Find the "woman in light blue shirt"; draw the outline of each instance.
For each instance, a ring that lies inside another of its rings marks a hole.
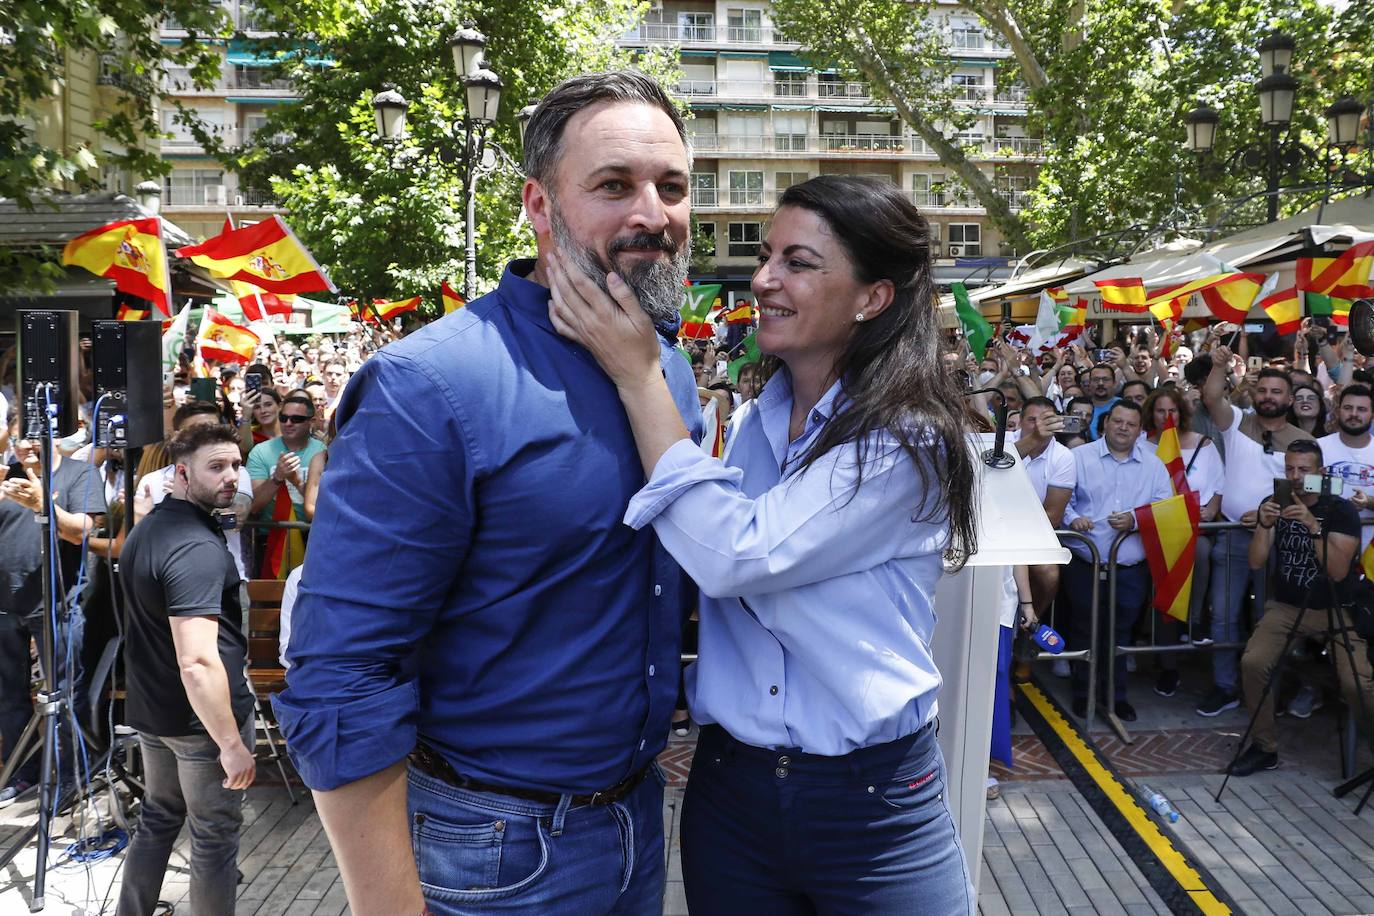
[[[774,371],[759,396],[735,413],[724,461],[713,460],[690,442],[659,369],[653,326],[617,273],[590,276],[586,267],[602,263],[597,253],[560,251],[553,267],[550,315],[558,332],[583,344],[600,363],[621,396],[648,479],[625,514],[630,526],[652,525],[664,545],[701,588],[700,661],[688,670],[688,695],[702,732],[683,807],[683,867],[689,906],[694,912],[821,913],[963,913],[973,908],[971,884],[944,794],[944,767],[933,728],[940,677],[931,657],[934,595],[945,555],[966,556],[974,550],[973,457],[965,441],[971,425],[955,380],[943,371],[927,223],[907,198],[890,185],[853,177],[824,176],[790,188],[781,196],[751,284],[761,315],[756,342]],[[616,270],[632,273],[668,253],[657,243],[663,226],[657,188],[623,187],[640,198],[639,233],[617,246]]]

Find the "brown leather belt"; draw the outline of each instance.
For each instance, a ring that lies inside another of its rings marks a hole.
[[[563,796],[556,792],[489,784],[458,773],[444,757],[428,745],[419,742],[409,756],[410,763],[418,770],[447,784],[458,788],[487,793],[499,794],[546,804],[557,805]],[[572,796],[571,802],[573,806],[610,804],[621,800],[630,794],[644,779],[648,771],[647,767],[610,788],[592,793]]]

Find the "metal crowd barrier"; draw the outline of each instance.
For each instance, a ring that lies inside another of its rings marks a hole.
[[[1115,714],[1116,693],[1114,671],[1116,656],[1122,656],[1226,650],[1243,650],[1245,642],[1208,643],[1200,646],[1193,632],[1195,621],[1191,612],[1187,621],[1189,640],[1171,645],[1157,645],[1158,614],[1150,614],[1150,646],[1127,646],[1113,645],[1112,657],[1106,662],[1114,667],[1107,679],[1107,721],[1123,742],[1133,743],[1133,737]],[[1116,630],[1118,553],[1125,540],[1138,532],[1134,529],[1118,533],[1109,550],[1107,566],[1108,590],[1107,625],[1113,641]],[[1243,524],[1235,522],[1208,522],[1199,524],[1199,536],[1216,531],[1247,528]],[[1153,589],[1144,609],[1147,613],[1152,609]],[[1092,700],[1096,693],[1095,689],[1090,693],[1089,712],[1091,717]],[[1211,565],[1210,549],[1203,561]],[[1223,574],[1229,576],[1229,564],[1224,564]],[[1218,571],[1212,566],[1212,575]]]
[[[1089,551],[1092,570],[1091,607],[1093,611],[1090,622],[1089,648],[1063,651],[1057,655],[1045,652],[1039,653],[1038,660],[1064,660],[1074,663],[1086,663],[1088,667],[1088,679],[1091,686],[1087,701],[1085,728],[1090,731],[1095,718],[1097,693],[1095,688],[1099,661],[1095,649],[1098,643],[1100,616],[1097,612],[1100,600],[1101,558],[1095,543],[1084,533],[1069,529],[1055,530],[1062,543],[1065,538],[1080,541]],[[1058,600],[1051,604],[1050,625],[1054,627]]]

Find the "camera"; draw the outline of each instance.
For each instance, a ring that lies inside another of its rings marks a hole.
[[[1082,417],[1072,414],[1063,416],[1063,424],[1061,432],[1067,434],[1081,434],[1086,426],[1085,421]]]
[[[1329,481],[1329,495],[1334,496],[1343,496],[1344,480],[1339,477],[1335,477],[1318,474],[1304,476],[1302,487],[1303,492],[1310,493],[1323,493],[1323,481]]]

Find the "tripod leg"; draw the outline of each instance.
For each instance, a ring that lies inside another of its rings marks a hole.
[[[59,775],[57,771],[56,750],[58,738],[58,715],[50,708],[44,715],[44,737],[42,755],[42,767],[40,775],[40,797],[36,861],[31,912],[38,912],[44,909],[47,862],[49,853],[52,810],[59,790]]]
[[[6,749],[7,757],[3,771],[0,771],[0,788],[8,786],[18,770],[38,748],[31,746],[41,735],[38,730],[42,720],[41,716],[35,713],[26,725],[13,750]]]

